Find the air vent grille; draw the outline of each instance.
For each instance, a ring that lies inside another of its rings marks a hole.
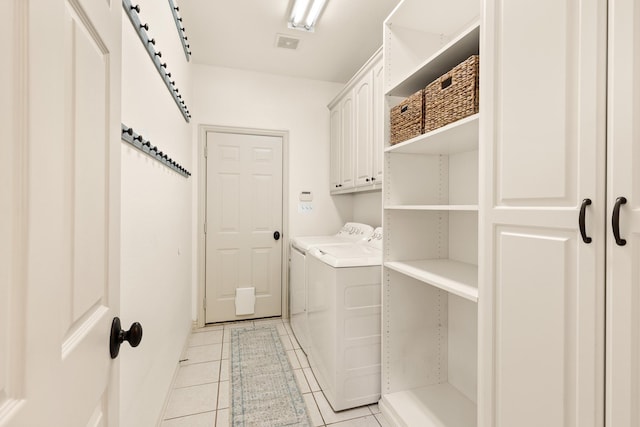
[[[294,37],[278,34],[276,40],[276,47],[281,48],[294,50],[297,49],[300,40]]]

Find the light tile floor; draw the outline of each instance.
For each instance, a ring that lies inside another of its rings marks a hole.
[[[230,425],[230,330],[235,327],[244,327],[256,324],[275,324],[292,366],[307,405],[309,415],[314,427],[326,426],[337,427],[390,427],[380,412],[376,404],[339,412],[334,412],[324,396],[309,366],[308,360],[300,348],[287,320],[277,319],[246,321],[205,327],[192,332],[178,370],[163,417],[161,427],[226,427]]]

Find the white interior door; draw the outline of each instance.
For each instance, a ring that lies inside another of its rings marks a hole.
[[[604,229],[605,144],[606,22],[606,0],[544,0],[533,2],[513,2],[505,0],[488,0],[480,76],[491,76],[482,83],[481,107],[483,140],[480,163],[490,187],[482,190],[483,213],[482,248],[480,270],[482,274],[479,367],[482,403],[479,407],[480,425],[496,427],[593,427],[601,425],[604,414]],[[593,203],[585,208],[586,235],[593,240],[585,244],[579,231],[579,220],[582,201],[588,198]]]
[[[243,319],[277,316],[282,314],[282,235],[276,240],[274,232],[282,233],[282,137],[236,133],[207,132],[206,139],[207,188],[206,193],[206,270],[205,275],[206,323]],[[236,288],[255,287],[255,312],[250,315],[236,316],[235,304]]]
[[[637,0],[609,0],[608,97],[608,107],[607,172],[608,176],[607,199],[607,327],[606,331],[607,345],[606,426],[611,427],[631,427],[640,425],[640,6]],[[613,212],[620,197],[626,198],[626,204],[619,204],[619,236],[627,243],[618,242],[613,233]]]
[[[120,70],[121,3],[116,1],[70,0],[10,0],[3,2],[3,13],[6,18],[1,30],[0,45],[8,63],[0,71],[8,89],[0,99],[1,154],[4,160],[0,182],[1,222],[0,253],[0,425],[16,427],[47,426],[114,426],[118,424],[118,363],[109,358],[110,325],[119,308],[119,254]]]

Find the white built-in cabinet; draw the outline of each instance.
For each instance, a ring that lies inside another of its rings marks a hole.
[[[479,425],[489,427],[601,427],[635,427],[640,426],[640,167],[640,6],[636,0],[540,0],[533,3],[502,0],[484,0],[482,63],[480,178],[485,184],[480,195],[480,225],[479,388]]]
[[[394,426],[476,427],[478,408],[478,308],[481,301],[478,290],[479,152],[479,131],[482,112],[393,146],[389,145],[389,109],[472,55],[480,53],[480,3],[476,0],[456,0],[445,2],[430,0],[403,0],[384,23],[384,99],[385,127],[383,210],[384,247],[383,284],[383,370],[381,411]]]
[[[535,2],[403,0],[384,23],[384,112],[472,53],[480,53],[480,113],[400,144],[385,147],[384,189],[383,350],[382,412],[393,425],[452,427],[640,427],[640,4],[635,0],[540,0]]]
[[[380,48],[356,74],[329,105],[331,130],[330,137],[330,189],[332,194],[336,194],[380,189],[382,185],[383,164],[382,159],[383,134],[381,126],[383,126],[382,111],[382,53]]]

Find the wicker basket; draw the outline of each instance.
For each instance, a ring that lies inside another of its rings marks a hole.
[[[398,105],[392,108],[390,112],[390,144],[393,145],[420,135],[424,132],[424,101],[423,90],[420,90],[403,101]]]
[[[424,91],[425,103],[424,133],[433,130],[478,112],[479,102],[479,55],[473,55],[427,86]]]

